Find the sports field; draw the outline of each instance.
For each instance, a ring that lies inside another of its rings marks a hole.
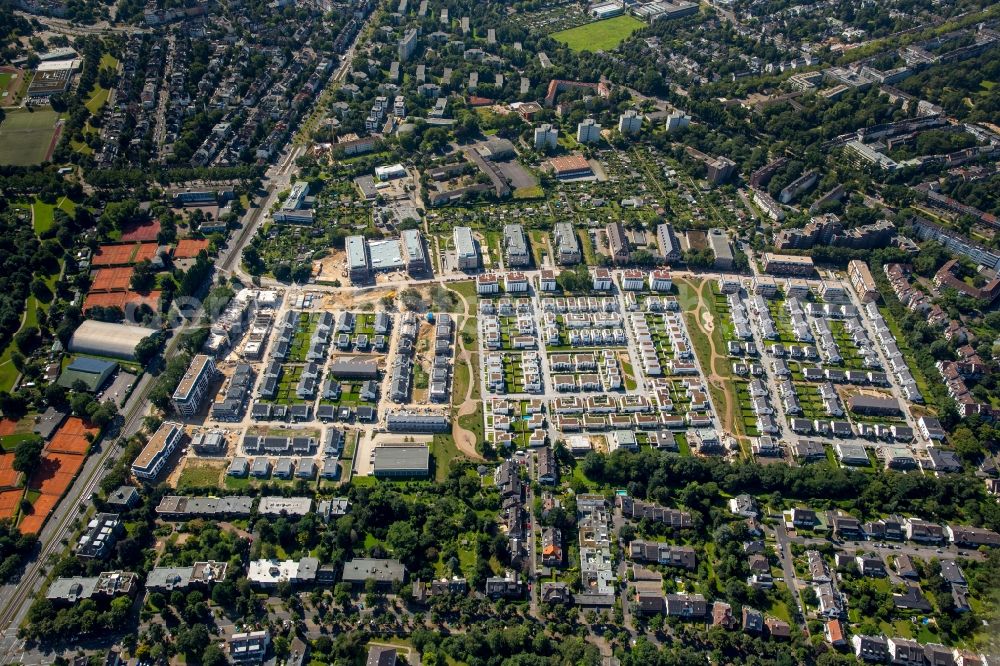
[[[30,111],[23,109],[8,111],[5,119],[0,125],[0,165],[9,165],[26,166],[39,164],[45,160],[50,148],[58,115],[55,111],[47,108]]]
[[[568,45],[573,51],[608,51],[613,49],[637,30],[645,26],[644,22],[630,15],[623,15],[595,22],[551,34],[551,37]]]

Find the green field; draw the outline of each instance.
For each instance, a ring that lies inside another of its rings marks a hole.
[[[51,228],[54,222],[54,205],[45,203],[39,200],[35,200],[32,204],[33,224],[36,234],[41,234]]]
[[[622,15],[617,17],[591,23],[571,29],[553,33],[551,37],[566,44],[574,51],[605,51],[612,50],[633,33],[646,25],[642,21],[630,15]]]
[[[182,471],[177,486],[179,488],[195,488],[218,487],[223,470],[222,465],[211,463],[193,463],[189,462]]]
[[[0,127],[0,165],[28,166],[38,164],[44,161],[50,145],[58,114],[51,109],[37,110],[30,112],[24,109],[9,112]]]
[[[10,83],[10,82],[14,74],[8,73],[0,73],[0,92],[5,91]]]
[[[97,115],[108,99],[110,91],[97,85],[96,84],[89,99],[85,104],[86,107],[92,114]]]

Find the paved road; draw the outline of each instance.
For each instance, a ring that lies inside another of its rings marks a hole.
[[[804,621],[805,615],[805,607],[797,584],[790,545],[791,539],[788,535],[783,520],[775,521],[775,536],[779,558],[783,571],[784,581],[791,593],[798,607],[799,615],[804,620],[800,623],[808,634],[808,628]]]

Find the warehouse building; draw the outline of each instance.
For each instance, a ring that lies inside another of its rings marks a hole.
[[[142,327],[92,320],[84,320],[76,330],[70,340],[68,346],[70,352],[90,354],[130,360],[135,359],[135,350],[140,341],[153,334],[154,330]]]
[[[465,227],[459,226],[454,228],[453,236],[456,253],[457,263],[459,270],[477,270],[480,266],[480,253],[478,245],[473,236],[472,231],[469,227]]]
[[[131,468],[133,475],[142,480],[150,481],[155,480],[184,436],[184,431],[180,424],[164,421],[156,431],[133,463]]]
[[[172,400],[174,408],[178,413],[186,417],[191,417],[198,413],[212,383],[216,376],[216,367],[212,358],[202,353],[194,357],[190,366],[178,385],[173,395]]]
[[[426,445],[416,444],[401,445],[389,444],[384,444],[375,447],[373,454],[373,475],[378,478],[393,477],[426,477],[429,472],[429,449]]]

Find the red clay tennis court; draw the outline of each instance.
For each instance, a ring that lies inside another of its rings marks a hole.
[[[91,293],[102,292],[127,291],[129,288],[132,276],[134,272],[134,268],[130,267],[116,267],[114,268],[103,268],[96,271],[94,275],[90,290]]]
[[[206,239],[183,239],[178,242],[173,254],[174,258],[178,259],[193,258],[197,256],[200,251],[209,247],[209,241]]]
[[[89,443],[85,437],[88,433],[95,437],[99,432],[99,428],[87,425],[80,417],[69,417],[56,432],[45,449],[45,453],[63,453],[79,455],[85,455],[89,447]]]
[[[61,426],[58,430],[56,434],[74,435],[82,437],[88,434],[96,436],[100,430],[98,427],[89,425],[81,418],[73,416],[68,418]]]
[[[83,310],[85,312],[94,307],[116,307],[124,311],[128,305],[133,304],[137,306],[145,304],[155,311],[159,306],[161,291],[152,291],[147,294],[142,294],[135,292],[123,292],[119,291],[107,293],[89,293],[84,301]]]
[[[19,525],[19,528],[22,534],[37,534],[41,529],[49,515],[51,514],[59,500],[59,496],[47,495],[43,494],[36,499],[33,505],[32,513],[23,517]]]
[[[153,219],[140,224],[134,225],[122,232],[121,241],[126,242],[156,241],[161,228],[160,221]]]
[[[32,475],[29,485],[30,489],[39,491],[43,495],[53,496],[59,498],[64,493],[83,464],[84,456],[76,454],[46,453],[41,460],[38,467]]]
[[[99,246],[92,259],[92,266],[97,267],[122,266],[134,264],[144,260],[150,260],[156,256],[157,243],[136,243],[134,244],[108,244]]]
[[[11,519],[15,517],[19,507],[19,503],[24,494],[22,489],[0,491],[0,519]]]
[[[19,473],[13,469],[13,464],[15,456],[12,452],[0,455],[0,488],[8,488],[12,487],[16,484]]]
[[[17,426],[18,422],[9,418],[5,418],[0,421],[0,436],[7,436],[15,433]]]

